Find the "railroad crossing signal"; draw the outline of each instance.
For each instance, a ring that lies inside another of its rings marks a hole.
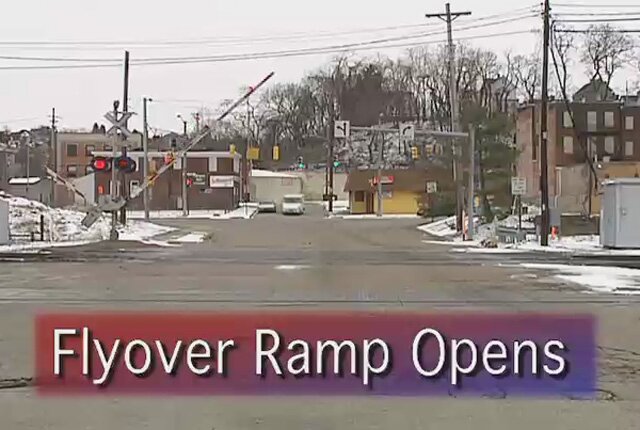
[[[402,124],[400,127],[400,133],[401,139],[405,140],[406,141],[414,141],[415,139],[415,125],[413,124]]]
[[[348,138],[350,135],[350,122],[346,120],[341,120],[339,121],[335,121],[334,128],[334,137],[337,138]]]
[[[107,172],[111,171],[111,161],[109,158],[100,156],[95,156],[92,160],[90,164],[91,167],[93,171],[98,172]]]
[[[116,119],[113,114],[113,112],[107,112],[104,116],[112,125],[107,131],[107,135],[112,135],[116,134],[118,129],[125,137],[129,138],[133,135],[131,131],[130,132],[126,126],[128,121],[133,114],[133,112],[123,112],[120,118]]]

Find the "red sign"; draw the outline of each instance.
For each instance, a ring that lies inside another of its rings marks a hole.
[[[386,184],[393,184],[394,182],[394,176],[390,175],[388,176],[382,176],[380,177],[381,181],[381,184],[385,185]],[[377,176],[372,179],[372,183],[373,185],[377,185],[378,183],[378,178]]]

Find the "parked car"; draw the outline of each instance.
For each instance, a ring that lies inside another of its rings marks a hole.
[[[277,206],[275,202],[271,201],[263,201],[258,203],[258,209],[259,213],[276,213],[277,211]]]
[[[282,214],[291,214],[300,215],[304,214],[305,210],[304,205],[304,196],[299,194],[291,195],[285,195],[283,199],[282,206]]]

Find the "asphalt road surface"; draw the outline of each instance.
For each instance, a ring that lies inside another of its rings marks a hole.
[[[634,297],[587,294],[577,286],[564,284],[545,273],[520,268],[515,256],[450,253],[447,246],[423,243],[417,220],[359,220],[323,219],[320,209],[312,209],[305,216],[260,215],[252,220],[163,220],[158,222],[179,227],[178,235],[195,231],[209,234],[206,242],[175,247],[157,247],[125,242],[97,244],[74,249],[58,249],[47,255],[0,263],[0,429],[120,429],[216,429],[471,429],[633,429],[640,423],[640,301]],[[599,318],[599,385],[602,392],[598,400],[439,398],[276,397],[70,398],[51,399],[38,397],[27,379],[33,375],[33,315],[40,310],[154,310],[277,309],[318,309],[479,310],[592,312]],[[278,270],[283,264],[300,270]]]

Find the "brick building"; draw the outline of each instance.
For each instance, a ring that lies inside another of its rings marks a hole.
[[[92,155],[95,151],[112,151],[113,138],[105,134],[92,132],[59,132],[57,135],[57,171],[61,176],[71,178],[80,177],[85,175],[91,173],[90,166]],[[137,147],[141,146],[142,136],[137,133],[127,140],[128,147]]]
[[[203,209],[210,209],[231,210],[237,207],[240,200],[241,180],[240,172],[241,160],[240,155],[221,151],[191,151],[187,154],[186,167],[188,176],[193,179],[193,184],[188,188],[187,199],[187,207],[192,210]],[[182,208],[182,160],[178,159],[171,169],[158,178],[150,193],[150,210],[177,210]],[[136,171],[125,176],[129,186],[132,191],[143,183],[143,152],[128,150],[128,156],[135,160],[137,165]],[[98,201],[102,195],[110,193],[111,172],[97,172],[95,176],[95,196]],[[149,151],[150,173],[163,165],[167,151]],[[129,207],[134,210],[143,209],[143,201],[141,197],[132,201]],[[113,153],[106,151],[94,151],[95,156],[110,157]]]
[[[591,183],[611,177],[634,176],[640,171],[640,105],[632,99],[599,100],[588,96],[585,85],[577,95],[581,97],[569,104],[575,125],[565,103],[561,101],[551,101],[548,106],[548,156],[549,190],[552,204],[556,203],[564,212],[581,212],[590,209],[593,214],[599,212],[599,196],[589,192]],[[540,169],[539,156],[540,102],[524,104],[518,109],[516,141],[520,154],[517,164],[517,174],[527,179],[527,198],[539,199]],[[593,160],[597,178],[591,171],[586,159]]]

